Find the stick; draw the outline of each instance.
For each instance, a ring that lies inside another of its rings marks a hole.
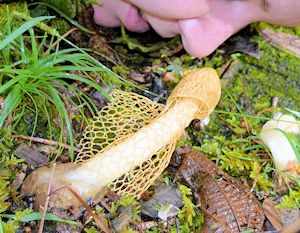
[[[28,136],[22,135],[13,135],[10,137],[18,139],[22,139],[27,140],[44,144],[48,145],[52,145],[54,146],[58,145],[66,149],[70,149],[70,146],[66,144],[57,142],[58,141],[51,140],[35,137]],[[74,148],[75,153],[76,152],[80,152],[80,149],[76,148]]]
[[[62,39],[66,37],[70,34],[78,29],[79,28],[72,28],[68,31],[53,43],[48,50],[45,51],[43,55],[45,56],[48,52],[49,51],[55,48],[55,47]]]
[[[42,233],[45,219],[46,211],[47,213],[47,208],[49,203],[50,197],[51,188],[53,180],[55,168],[56,164],[54,162],[52,170],[51,177],[48,188],[46,201],[45,202],[43,211],[41,221],[39,225],[38,233]]]

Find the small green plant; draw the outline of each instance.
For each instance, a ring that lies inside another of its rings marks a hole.
[[[190,198],[192,197],[192,190],[189,188],[183,185],[179,185],[179,189],[181,192],[183,199],[183,206],[180,211],[178,215],[178,220],[179,218],[181,232],[185,233],[192,232],[200,232],[201,227],[204,221],[204,215],[201,213],[196,205],[194,205]]]
[[[297,178],[290,175],[289,173],[281,172],[283,177],[287,178],[287,180],[294,180],[292,181],[296,184],[292,186],[290,186],[287,182],[287,184],[289,191],[288,193],[281,197],[280,203],[275,207],[280,208],[300,208],[300,178]]]
[[[8,198],[12,196],[14,197],[18,196],[16,191],[11,184],[12,180],[16,178],[16,165],[22,161],[24,161],[23,160],[15,158],[14,156],[2,156],[0,162],[0,213],[4,212],[6,210],[10,207],[11,203]]]
[[[104,66],[94,58],[84,51],[63,38],[68,43],[74,47],[62,49],[59,43],[55,44],[55,41],[60,40],[60,36],[49,35],[45,32],[42,36],[37,35],[33,27],[43,20],[52,17],[45,17],[31,18],[17,29],[15,29],[16,20],[7,7],[7,20],[4,26],[5,30],[0,43],[0,79],[0,93],[4,98],[3,108],[0,113],[0,129],[3,127],[8,117],[22,105],[29,102],[36,115],[34,125],[37,124],[39,112],[43,109],[45,114],[51,119],[47,110],[49,103],[54,106],[59,116],[60,128],[61,129],[60,140],[62,142],[64,132],[67,131],[69,143],[71,145],[70,154],[71,159],[73,159],[73,148],[74,142],[70,118],[66,104],[67,101],[75,102],[79,105],[84,104],[93,116],[97,110],[93,103],[86,94],[73,86],[72,82],[78,82],[94,88],[108,98],[106,92],[97,84],[96,80],[107,83],[111,87],[114,85],[120,85],[123,83],[118,76]],[[68,90],[73,98],[69,99],[63,94],[63,90]],[[51,128],[51,122],[47,125]]]
[[[12,181],[16,178],[17,174],[17,170],[16,168],[19,163],[23,161],[22,159],[19,159],[15,157],[11,154],[11,149],[13,148],[13,144],[12,139],[8,136],[10,135],[9,130],[10,129],[4,129],[0,135],[1,140],[0,143],[0,214],[7,210],[10,207],[11,203],[10,197],[16,197],[17,193],[15,189],[12,185]]]
[[[192,195],[192,190],[187,187],[183,185],[180,185],[179,188],[180,192],[181,191],[183,199],[183,206],[181,211],[179,214],[179,219],[185,219],[183,220],[189,224],[189,225],[193,225],[193,218],[196,214],[195,210],[193,209],[196,207],[189,198],[190,197],[187,197]]]
[[[27,214],[30,213],[30,210],[26,209],[23,211],[17,211],[14,220],[11,220],[7,222],[2,221],[2,232],[7,233],[14,233],[16,229],[18,229],[23,217]],[[1,233],[1,229],[0,231]]]
[[[110,210],[110,213],[114,216],[115,216],[118,208],[121,207],[125,207],[131,205],[132,207],[133,220],[134,219],[138,219],[140,218],[139,213],[140,215],[140,206],[136,199],[134,197],[130,196],[122,196],[117,203],[112,203]]]
[[[93,226],[89,228],[84,228],[84,232],[87,233],[98,233],[99,232],[98,229],[97,229]]]
[[[1,218],[6,219],[10,219],[6,222],[2,221],[1,223],[2,223],[3,232],[8,233],[12,232],[12,233],[16,232],[14,231],[19,228],[21,222],[29,222],[39,220],[43,219],[42,218],[42,213],[38,212],[32,212],[32,210],[26,209],[22,211],[16,211],[15,214],[0,214],[0,220]],[[44,220],[64,223],[72,225],[80,225],[80,223],[70,220],[63,219],[51,213],[46,213],[45,218],[46,219]],[[1,228],[0,231],[1,233]]]
[[[300,208],[300,192],[299,188],[295,190],[290,190],[289,194],[285,195],[282,197],[280,203],[275,207],[282,208],[293,208],[297,207]]]

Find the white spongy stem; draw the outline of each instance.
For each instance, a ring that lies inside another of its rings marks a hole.
[[[271,152],[276,168],[283,171],[287,170],[290,163],[298,164],[297,158],[295,153],[288,139],[284,133],[299,134],[300,130],[299,124],[293,116],[285,115],[280,113],[275,116],[275,118],[265,123],[260,134],[262,141],[267,145]]]
[[[293,162],[297,164],[297,158],[291,145],[287,138],[281,131],[274,129],[268,129],[261,132],[260,136],[264,143],[267,145],[271,152],[276,168],[283,171],[287,170],[289,163]]]
[[[162,148],[171,142],[181,134],[194,118],[196,113],[198,110],[198,106],[194,101],[184,99],[177,103],[148,125],[144,127],[119,144],[102,153],[97,155],[86,162],[81,164],[78,168],[66,172],[64,179],[70,181],[76,190],[83,196],[92,196],[104,187],[142,163],[150,157],[157,153]]]

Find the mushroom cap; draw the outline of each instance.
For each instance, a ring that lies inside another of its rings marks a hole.
[[[195,69],[191,71],[183,78],[172,92],[168,99],[167,104],[168,106],[173,105],[178,101],[184,98],[188,98],[197,103],[199,107],[199,109],[196,115],[196,119],[203,119],[211,113],[214,109],[219,101],[221,94],[221,85],[220,80],[217,73],[215,69],[211,68],[203,68],[199,69]]]

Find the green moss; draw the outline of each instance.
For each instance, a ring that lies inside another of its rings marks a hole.
[[[76,1],[74,0],[41,0],[41,2],[45,2],[51,5],[52,5],[63,12],[70,17],[73,18],[76,16]]]
[[[292,208],[296,207],[300,208],[300,186],[294,190],[292,190],[288,193],[290,194],[285,195],[281,198],[280,203],[275,207],[282,208]]]
[[[65,20],[61,19],[53,19],[52,21],[51,19],[50,25],[53,29],[54,28],[62,35],[72,28],[70,26]]]
[[[300,36],[300,26],[292,27],[285,27],[276,25],[272,25],[264,22],[262,22],[258,24],[258,27],[261,28],[270,28],[276,31],[281,32],[285,32],[299,36]]]
[[[10,207],[11,203],[11,199],[9,198],[16,198],[17,194],[17,192],[16,191],[12,185],[12,181],[16,178],[17,172],[16,166],[21,162],[23,161],[23,160],[15,158],[12,154],[13,144],[14,146],[12,139],[10,138],[10,134],[9,129],[5,129],[7,130],[2,130],[0,136],[1,139],[0,144],[0,213],[4,212],[6,210]]]
[[[110,210],[110,214],[111,214],[114,216],[116,216],[117,209],[120,207],[125,207],[131,205],[132,207],[132,211],[133,219],[140,219],[140,215],[139,217],[140,211],[140,206],[136,199],[134,197],[130,196],[122,196],[117,203],[112,203]]]
[[[258,43],[261,50],[261,58],[258,60],[252,58],[248,56],[242,56],[241,60],[243,63],[243,69],[241,69],[238,76],[244,77],[245,85],[249,87],[251,100],[253,103],[257,105],[262,102],[262,98],[269,98],[269,100],[275,96],[281,99],[285,106],[296,109],[300,109],[300,90],[299,75],[300,59],[284,51],[280,51],[259,37],[255,38]]]

